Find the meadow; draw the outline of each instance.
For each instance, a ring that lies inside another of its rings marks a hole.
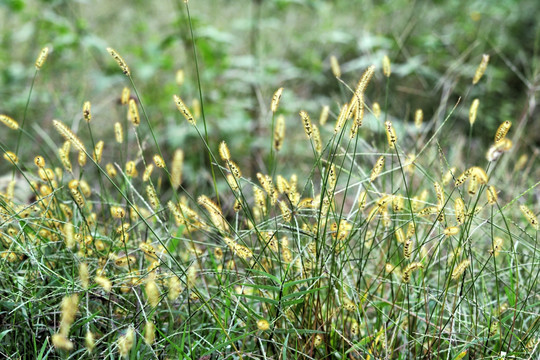
[[[540,25],[529,26],[539,5],[535,1],[486,3],[453,1],[439,6],[418,2],[366,3],[358,14],[349,1],[180,1],[159,4],[52,1],[11,1],[0,5],[1,36],[1,65],[0,154],[0,357],[18,359],[508,359],[539,359],[540,349],[540,256],[539,241],[540,183],[538,110]]]

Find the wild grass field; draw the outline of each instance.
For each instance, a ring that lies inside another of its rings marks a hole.
[[[0,74],[0,154],[0,357],[12,359],[493,359],[540,359],[540,263],[539,234],[540,189],[538,101],[540,27],[534,19],[540,8],[536,1],[468,2],[363,2],[310,0],[125,2],[15,1],[0,2]]]

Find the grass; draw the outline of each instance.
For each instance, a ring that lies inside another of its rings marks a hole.
[[[402,121],[394,110],[395,89],[402,80],[378,62],[357,72],[358,84],[337,78],[331,94],[327,94],[330,117],[319,122],[320,106],[295,114],[285,110],[293,95],[286,87],[255,112],[259,145],[253,155],[241,152],[218,137],[207,100],[204,69],[199,68],[197,28],[189,15],[189,4],[185,4],[194,63],[193,76],[200,109],[180,97],[163,100],[169,105],[162,111],[199,141],[197,151],[166,147],[157,118],[138,89],[137,68],[100,48],[100,62],[109,63],[124,80],[109,98],[124,96],[120,105],[85,106],[71,126],[68,121],[54,122],[54,127],[39,126],[27,116],[33,105],[33,92],[48,61],[36,70],[16,129],[4,128],[0,149],[10,170],[1,197],[0,292],[0,355],[12,358],[71,358],[308,359],[459,359],[534,358],[538,356],[540,302],[537,203],[537,157],[515,151],[521,139],[523,120],[503,134],[494,130],[485,146],[475,138],[474,125],[462,121],[475,97],[488,98],[482,91],[483,78],[473,86],[474,69],[468,77],[456,76],[455,82],[465,95],[457,96],[448,89],[438,107],[438,115],[416,122]],[[111,113],[106,129],[96,118]],[[105,144],[102,153],[95,147],[101,140]],[[189,176],[197,185],[184,181]]]

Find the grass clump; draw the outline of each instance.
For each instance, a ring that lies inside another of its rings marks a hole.
[[[6,114],[0,118],[19,139],[15,153],[1,143],[1,150],[12,171],[1,196],[0,352],[16,358],[167,358],[216,359],[421,358],[470,359],[506,357],[525,358],[538,354],[539,312],[538,221],[532,195],[539,183],[520,188],[505,181],[524,169],[527,161],[510,172],[507,157],[513,155],[509,122],[504,122],[494,136],[493,145],[482,153],[464,156],[472,137],[453,133],[454,110],[471,100],[465,97],[445,111],[444,119],[427,119],[420,110],[410,125],[386,111],[393,95],[386,92],[385,99],[370,98],[370,89],[392,82],[390,58],[384,56],[382,72],[374,65],[366,68],[354,90],[343,81],[340,103],[323,106],[318,125],[312,119],[320,117],[303,110],[297,115],[281,114],[279,103],[287,100],[287,89],[279,88],[269,102],[267,151],[252,168],[241,167],[243,155],[230,150],[226,142],[210,143],[200,87],[200,117],[177,94],[169,104],[179,110],[178,121],[196,131],[207,154],[211,186],[189,187],[183,182],[184,159],[192,155],[188,149],[163,149],[132,78],[134,72],[114,49],[107,49],[127,78],[125,88],[118,90],[126,118],[110,120],[109,138],[99,139],[93,136],[94,115],[89,101],[84,103],[79,119],[83,125],[77,132],[65,122],[53,120],[54,130],[35,133]],[[56,151],[43,146],[39,154],[24,153],[24,143],[45,137]],[[479,82],[488,64],[485,55],[469,87]],[[297,143],[306,150],[296,156],[285,156]],[[43,51],[36,62],[36,72],[46,65]]]

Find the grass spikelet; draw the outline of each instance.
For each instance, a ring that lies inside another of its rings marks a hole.
[[[107,277],[100,275],[99,275],[94,278],[95,283],[101,287],[102,287],[104,291],[108,293],[111,291],[112,287],[112,283]]]
[[[49,49],[48,47],[44,47],[40,52],[35,62],[35,66],[36,70],[40,70],[48,57]]]
[[[382,60],[383,73],[386,78],[390,77],[391,73],[391,65],[390,58],[386,55],[385,54]]]
[[[470,264],[470,260],[469,259],[465,259],[456,266],[452,273],[451,278],[454,280],[458,279],[464,272]]]
[[[126,105],[128,104],[131,97],[130,90],[128,87],[124,87],[122,91],[120,101],[122,105]]]
[[[182,290],[182,286],[180,281],[178,277],[176,275],[172,275],[168,280],[167,286],[168,286],[169,291],[167,295],[168,299],[172,301],[176,300],[179,296]]]
[[[117,171],[115,167],[112,163],[107,163],[105,167],[106,169],[106,171],[109,177],[113,178],[116,177],[117,173]]]
[[[486,154],[486,159],[491,162],[496,160],[505,152],[509,151],[512,147],[513,145],[511,140],[505,137],[500,140],[491,146]]]
[[[474,99],[472,103],[471,104],[469,111],[469,119],[470,127],[471,125],[472,127],[476,120],[478,107],[479,107],[479,99]]]
[[[114,131],[115,139],[117,143],[122,144],[124,140],[123,128],[121,123],[120,122],[116,122],[114,125]]]
[[[341,110],[337,119],[336,124],[334,129],[334,133],[336,134],[340,132],[345,124],[345,123],[347,119],[348,108],[348,104],[345,104],[341,109]]]
[[[91,112],[91,103],[88,101],[86,101],[83,105],[83,117],[86,122],[90,122],[92,117]]]
[[[19,160],[18,156],[14,153],[10,151],[6,151],[3,156],[5,160],[9,162],[14,165],[18,164]]]
[[[283,219],[285,222],[289,222],[291,220],[292,214],[291,210],[289,209],[287,205],[284,201],[280,201],[279,204],[280,209]]]
[[[17,121],[6,115],[2,114],[0,114],[0,122],[1,122],[9,128],[13,130],[17,130],[19,129],[19,125]]]
[[[60,121],[57,120],[53,120],[53,124],[57,131],[79,151],[86,152],[86,150],[83,144],[77,136],[64,124]]]
[[[478,83],[484,74],[488,64],[489,60],[489,55],[483,53],[481,62],[475,72],[472,82],[473,85]]]
[[[367,197],[367,193],[366,191],[362,191],[359,196],[358,199],[358,205],[360,210],[362,210],[365,208],[366,204]]]
[[[224,140],[222,141],[219,146],[219,154],[223,161],[227,162],[232,159],[231,158],[230,152],[228,147]]]
[[[280,151],[281,147],[282,147],[285,135],[285,118],[283,115],[279,115],[276,120],[276,126],[275,124],[273,143],[274,148],[276,151]]]
[[[495,257],[497,257],[502,249],[504,241],[501,237],[495,237],[493,240],[492,249],[491,247],[490,253]]]
[[[381,108],[379,103],[378,102],[374,102],[372,105],[372,112],[375,117],[376,118],[378,119],[380,117],[381,113]]]
[[[180,111],[188,122],[189,123],[194,126],[196,125],[196,121],[195,119],[180,97],[176,95],[173,95],[173,98],[178,110]]]
[[[467,190],[470,195],[475,195],[478,189],[479,185],[479,179],[476,175],[472,175],[470,178],[469,183]]]
[[[459,234],[460,228],[456,226],[452,226],[444,229],[444,232],[445,236],[449,237],[450,236],[454,236],[458,234]]]
[[[85,262],[81,262],[79,265],[79,278],[83,289],[88,289],[89,283],[89,271],[88,266]]]
[[[465,219],[465,204],[462,198],[458,197],[454,202],[456,221],[458,225],[462,225],[464,223]]]
[[[146,295],[148,299],[149,304],[154,308],[158,306],[159,305],[160,297],[160,292],[158,287],[154,279],[150,278],[146,283],[145,288]]]
[[[374,74],[375,70],[375,66],[371,64],[365,71],[361,77],[360,81],[359,82],[355,91],[356,94],[362,94],[364,93],[366,88]]]
[[[87,330],[85,336],[85,346],[87,349],[90,354],[94,349],[95,347],[95,341],[94,334],[89,330]]]
[[[219,230],[224,231],[226,230],[227,226],[221,210],[216,204],[205,195],[198,196],[198,203],[204,207],[209,213],[213,223]]]
[[[37,167],[41,169],[45,168],[46,164],[44,157],[39,155],[34,158],[34,162]]]
[[[319,154],[321,154],[323,146],[320,134],[318,127],[314,124],[312,124],[312,132],[314,147],[315,151]]]
[[[407,239],[403,244],[403,256],[408,259],[411,257],[412,251],[412,239]]]
[[[124,218],[126,214],[125,209],[119,206],[112,206],[110,211],[113,218],[120,219]]]
[[[331,68],[333,75],[337,78],[341,78],[341,70],[340,65],[336,56],[332,55],[330,58],[330,62]]]
[[[128,120],[136,127],[140,125],[140,117],[138,109],[137,104],[134,99],[130,99],[129,101]]]
[[[138,172],[136,168],[136,164],[135,161],[127,161],[125,167],[125,169],[126,175],[133,178],[138,176]]]
[[[496,144],[504,138],[505,138],[508,132],[512,125],[512,122],[507,120],[500,124],[495,134],[494,141],[495,145]]]
[[[165,161],[163,159],[159,154],[155,154],[153,157],[153,160],[155,164],[158,168],[165,168]]]
[[[146,344],[150,346],[154,343],[155,339],[155,326],[153,322],[149,320],[145,322],[145,330],[144,339]]]
[[[370,182],[372,182],[379,176],[382,171],[384,167],[385,159],[384,155],[381,155],[377,160],[371,172],[370,178]]]
[[[497,191],[495,187],[491,185],[491,186],[488,187],[486,192],[488,204],[493,205],[495,205],[497,202],[498,198]]]
[[[526,205],[522,205],[521,204],[520,209],[522,213],[527,220],[535,230],[539,230],[539,223],[538,219],[531,209],[530,210]]]
[[[415,262],[408,264],[404,269],[402,273],[402,280],[404,283],[408,283],[409,282],[411,273],[419,269],[423,269],[424,267],[422,263],[418,262]]]
[[[404,243],[406,240],[405,235],[402,228],[397,228],[395,232],[397,242],[400,243]]]
[[[73,349],[74,345],[66,336],[57,333],[57,334],[52,335],[51,339],[54,347],[58,349],[69,351]]]
[[[119,355],[123,357],[128,357],[129,353],[133,346],[135,342],[135,332],[133,327],[129,326],[125,334],[119,337],[118,342],[117,341],[118,347]]]
[[[455,187],[459,187],[460,186],[468,179],[471,174],[471,171],[469,170],[467,170],[461,174],[456,180],[455,183]]]
[[[360,98],[358,102],[356,102],[354,109],[350,107],[349,111],[353,109],[354,120],[353,118],[353,123],[351,127],[350,136],[351,139],[355,137],[357,135],[358,129],[362,126],[364,113],[364,108],[365,106],[363,98],[363,94],[362,94],[358,97]]]
[[[276,203],[277,199],[277,192],[273,184],[272,180],[270,176],[261,174],[262,173],[257,173],[257,177],[261,185],[270,198],[272,206]]]
[[[101,162],[103,151],[104,145],[104,141],[100,141],[96,143],[93,154],[93,158],[95,162],[99,164]]]
[[[424,114],[422,109],[417,109],[415,112],[414,123],[416,128],[421,128],[423,121]]]
[[[303,125],[306,136],[307,136],[310,140],[312,136],[312,124],[310,119],[309,116],[306,111],[300,111],[300,113],[299,113],[302,120]]]
[[[182,149],[177,149],[174,153],[171,168],[171,185],[174,189],[178,189],[182,182],[183,167],[184,161],[184,153]]]
[[[444,191],[441,185],[437,182],[434,183],[434,188],[436,193],[437,201],[437,206],[440,210],[444,205],[445,201],[444,195]]]
[[[320,126],[324,126],[328,120],[330,107],[327,105],[326,105],[322,107],[321,112],[319,119],[319,122]]]
[[[154,169],[154,165],[152,164],[147,164],[146,168],[143,174],[143,175],[142,179],[144,183],[145,182],[149,181],[150,178]]]
[[[261,319],[257,321],[257,328],[261,331],[265,331],[269,330],[270,326],[269,322],[265,319]]]
[[[236,163],[232,161],[228,161],[227,165],[231,173],[237,180],[241,178],[243,176],[239,167]]]
[[[390,121],[386,121],[388,122],[385,122],[385,126],[388,144],[391,149],[394,149],[397,141],[397,136],[394,128],[391,122]]]
[[[127,64],[123,58],[113,49],[109,47],[108,46],[107,50],[109,53],[117,63],[121,69],[124,74],[124,75],[129,76],[131,75],[130,70]]]
[[[78,155],[78,163],[81,168],[85,166],[86,164],[86,154],[83,152],[79,152]]]
[[[284,88],[282,87],[278,88],[273,95],[271,103],[271,111],[276,114],[279,104],[282,94]]]

